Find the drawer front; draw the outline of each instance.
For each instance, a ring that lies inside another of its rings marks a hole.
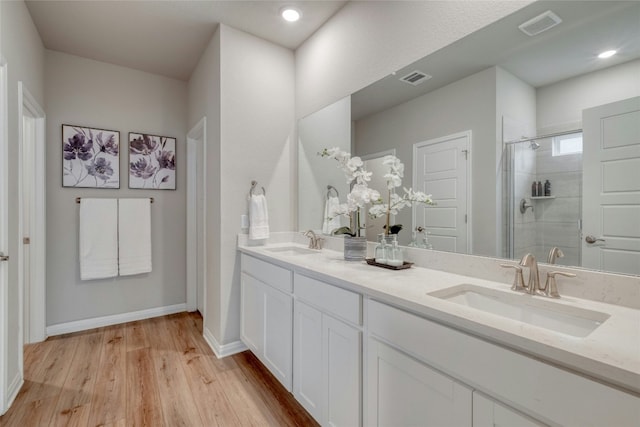
[[[361,295],[299,274],[294,274],[295,292],[295,296],[318,308],[323,312],[334,315],[346,321],[356,325],[362,325],[362,319],[361,313],[362,303],[362,299]]]
[[[536,419],[549,424],[592,426],[623,426],[640,425],[640,398],[532,358],[382,303],[368,300],[368,317],[369,333],[407,352],[417,358],[463,382]]]
[[[263,282],[275,288],[287,293],[292,293],[293,289],[292,280],[292,272],[284,268],[266,262],[245,254],[241,254],[241,267],[242,271]]]

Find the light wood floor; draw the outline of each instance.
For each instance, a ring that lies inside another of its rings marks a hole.
[[[217,359],[202,337],[202,318],[197,314],[182,313],[173,315],[50,338],[44,342],[25,347],[25,383],[12,407],[0,420],[0,426],[153,426],[313,426],[318,425],[249,351],[222,359]]]

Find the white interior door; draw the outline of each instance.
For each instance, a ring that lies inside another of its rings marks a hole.
[[[19,254],[18,267],[19,271],[18,280],[22,299],[20,303],[22,326],[22,338],[25,343],[41,342],[46,338],[46,229],[46,179],[45,113],[23,84],[19,82],[18,86],[19,108],[18,112],[19,126],[19,237],[22,250]]]
[[[188,165],[187,182],[187,307],[189,311],[198,310],[205,317],[206,243],[206,228],[205,224],[206,212],[206,165],[204,161],[206,154],[206,121],[204,117],[187,135],[187,161]]]
[[[625,100],[588,109],[583,111],[583,211],[582,266],[621,273],[640,274],[640,96]]]
[[[36,119],[28,112],[24,112],[22,123],[21,170],[21,189],[20,193],[21,203],[22,239],[22,279],[24,300],[23,307],[23,335],[24,343],[31,343],[31,305],[30,303],[32,294],[31,287],[31,275],[32,263],[30,239],[32,225],[35,221],[35,212],[33,208],[34,202],[34,180],[33,180],[35,165],[34,158],[34,149],[36,130]]]
[[[469,253],[471,248],[470,227],[470,195],[468,179],[470,175],[470,155],[471,131],[460,133],[418,143],[414,145],[414,171],[413,188],[431,195],[437,205],[433,206],[416,205],[413,217],[413,229],[418,226],[423,226],[429,234],[429,240],[434,249],[462,253]]]

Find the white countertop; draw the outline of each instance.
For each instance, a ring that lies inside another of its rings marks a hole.
[[[406,270],[394,271],[368,265],[364,262],[349,262],[344,260],[342,253],[324,249],[319,253],[304,255],[288,255],[267,250],[279,246],[304,246],[286,243],[263,246],[249,246],[239,245],[238,249],[243,252],[311,277],[355,291],[378,300],[404,308],[445,325],[470,333],[492,342],[530,355],[550,363],[555,364],[636,393],[640,393],[640,310],[594,301],[565,296],[553,300],[554,303],[606,313],[611,316],[594,331],[584,338],[575,337],[489,313],[428,295],[428,293],[460,284],[470,284],[511,293],[510,285],[415,266]],[[549,301],[546,297],[517,294],[525,298],[534,298]]]

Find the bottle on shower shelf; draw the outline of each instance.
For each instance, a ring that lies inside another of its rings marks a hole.
[[[547,179],[544,184],[544,196],[548,197],[551,196],[551,184],[549,180]]]
[[[541,181],[538,181],[537,184],[537,196],[540,197],[544,195],[543,185],[542,185]]]

